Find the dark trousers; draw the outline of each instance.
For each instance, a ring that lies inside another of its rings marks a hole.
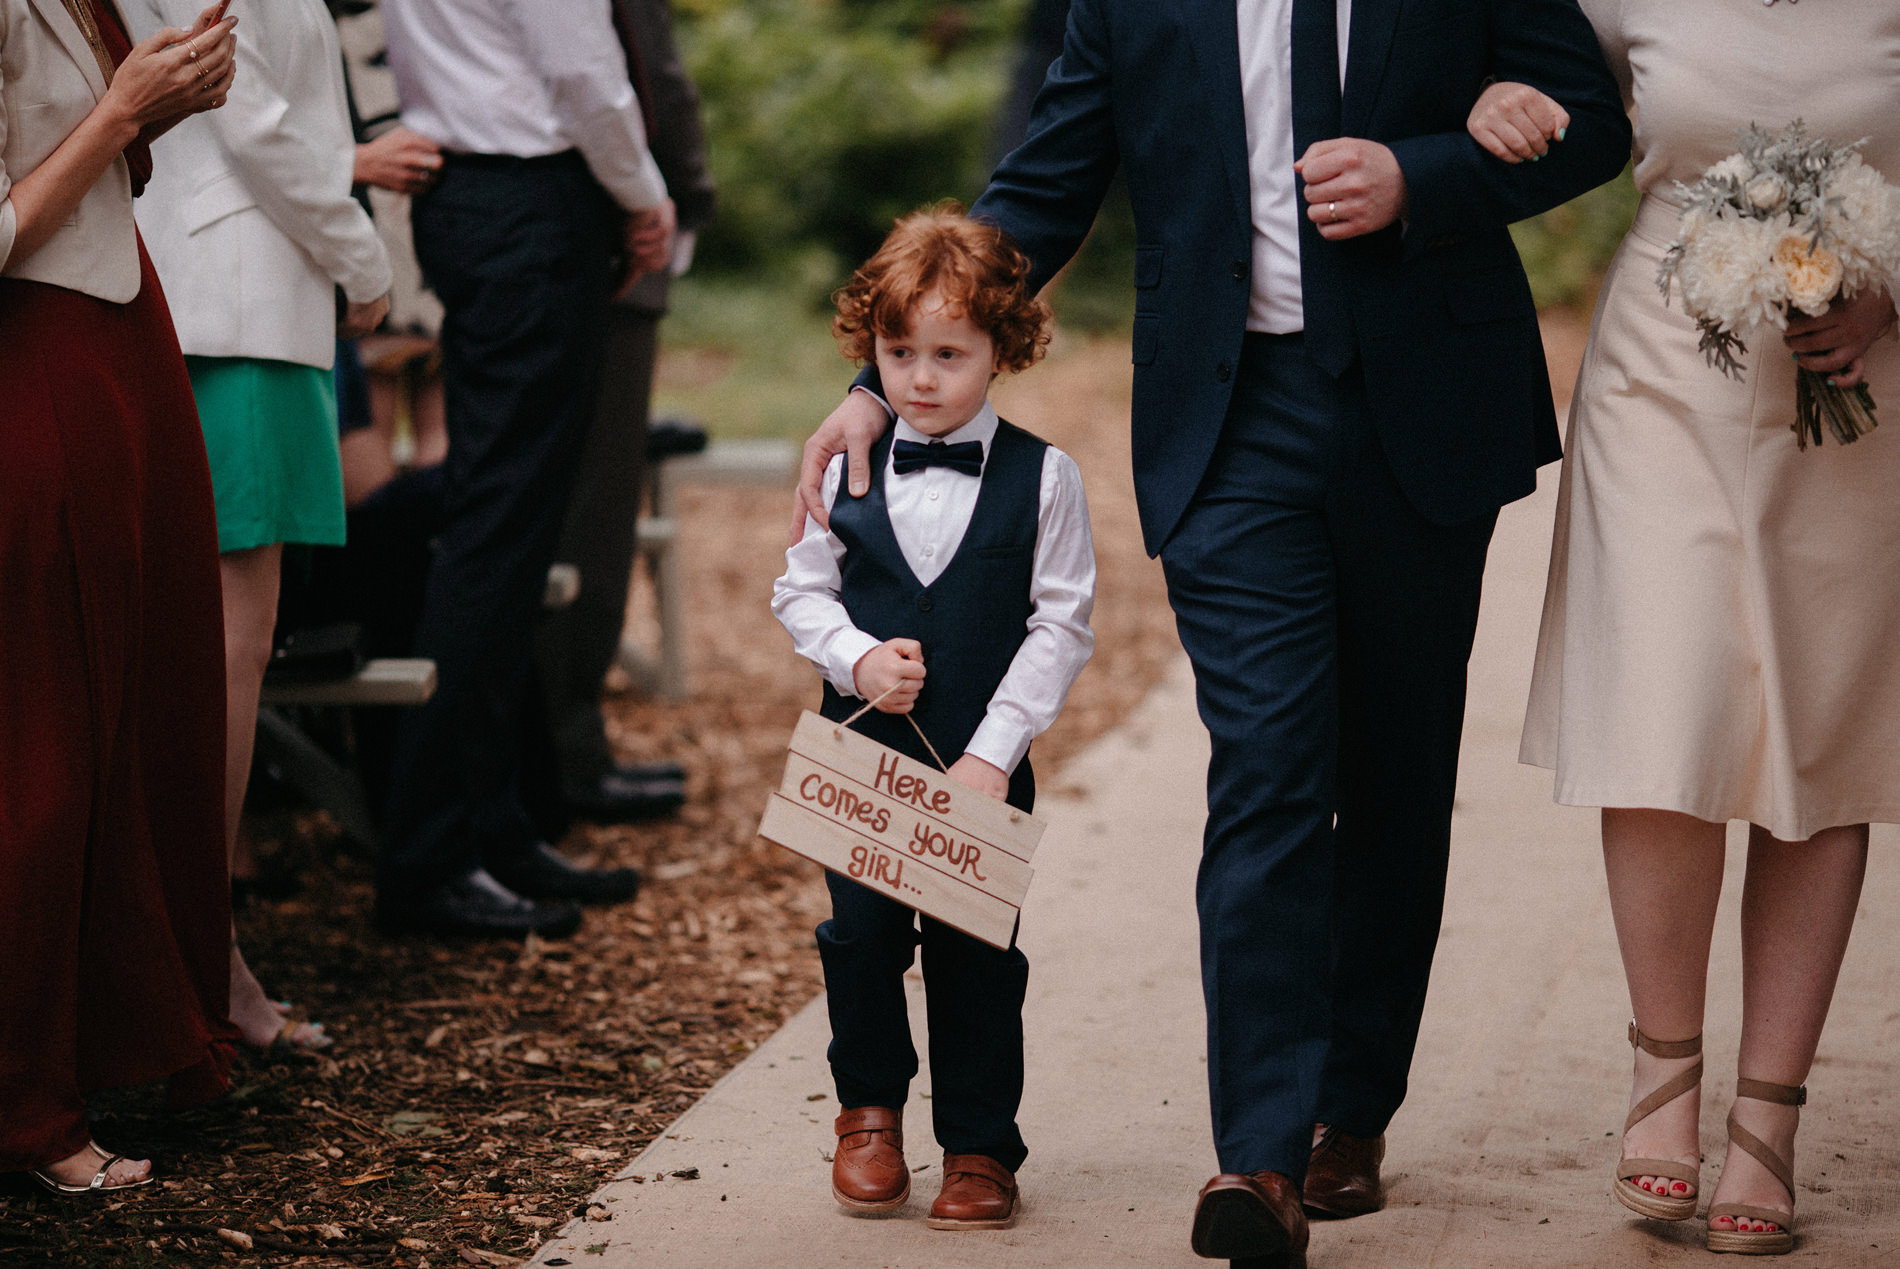
[[[582,586],[573,605],[545,617],[537,635],[539,675],[543,690],[547,725],[561,785],[581,790],[607,773],[614,760],[599,707],[603,681],[619,649],[636,549],[636,519],[640,503],[651,390],[660,313],[615,304],[607,308],[605,367],[557,557],[579,568]]]
[[[1016,947],[1001,951],[841,876],[826,872],[834,913],[816,931],[825,977],[833,1038],[828,1053],[841,1108],[902,1107],[919,1066],[909,1027],[903,980],[921,942],[932,1075],[933,1133],[946,1153],[985,1155],[1016,1172],[1028,1154],[1016,1121],[1023,1085],[1023,1007],[1028,975],[1028,961]]]
[[[1195,668],[1199,711],[1212,737],[1204,852],[1197,883],[1214,1133],[1222,1171],[1273,1170],[1303,1180],[1315,1120],[1367,1137],[1381,1133],[1403,1099],[1441,916],[1466,675],[1493,515],[1450,527],[1424,521],[1399,490],[1373,429],[1356,369],[1335,381],[1305,359],[1299,337],[1248,335],[1230,411],[1204,481],[1162,557],[1180,635]]]
[[[435,544],[413,651],[437,663],[438,688],[429,704],[406,713],[398,734],[387,805],[380,883],[384,901],[419,892],[532,842],[536,836],[519,792],[524,712],[532,667],[533,633],[592,409],[619,214],[577,154],[525,161],[451,158],[438,185],[412,205],[418,261],[445,308],[442,335],[449,451],[445,467],[445,518]]]

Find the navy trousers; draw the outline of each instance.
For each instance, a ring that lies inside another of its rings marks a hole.
[[[828,1055],[841,1108],[902,1107],[919,1066],[907,1015],[903,978],[921,942],[932,1075],[933,1133],[946,1153],[987,1155],[1014,1173],[1028,1155],[1016,1121],[1024,1082],[1022,1012],[1029,963],[1017,947],[1002,951],[837,874],[826,872],[834,916],[817,928],[833,1036]]]
[[[1195,668],[1199,712],[1212,737],[1204,852],[1197,883],[1214,1133],[1223,1172],[1274,1171],[1303,1180],[1316,1119],[1362,1137],[1381,1134],[1403,1098],[1441,916],[1466,674],[1494,514],[1449,527],[1425,521],[1403,496],[1373,431],[1356,369],[1336,381],[1306,360],[1299,336],[1248,335],[1228,417],[1203,484],[1161,555],[1181,638]]]
[[[442,332],[448,437],[445,520],[436,540],[413,651],[436,661],[439,687],[429,704],[406,712],[399,730],[386,810],[380,888],[383,903],[421,892],[536,840],[520,789],[524,719],[533,662],[533,636],[594,402],[619,212],[576,153],[527,160],[451,156],[437,187],[414,200],[412,216],[419,262],[446,310]]]

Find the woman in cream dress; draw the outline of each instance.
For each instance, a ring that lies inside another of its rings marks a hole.
[[[1655,286],[1659,259],[1676,232],[1676,188],[1735,150],[1736,130],[1753,122],[1772,132],[1801,117],[1814,135],[1844,142],[1867,138],[1863,158],[1890,180],[1900,180],[1900,4],[1883,0],[1582,0],[1635,117],[1635,180],[1645,198],[1604,282],[1573,405],[1545,608],[1521,760],[1555,769],[1559,803],[1600,806],[1610,896],[1634,1011],[1635,1072],[1616,1197],[1646,1216],[1683,1220],[1697,1211],[1700,1053],[1710,941],[1722,879],[1727,821],[1751,825],[1742,912],[1744,971],[1738,1093],[1729,1118],[1730,1146],[1708,1217],[1711,1249],[1771,1255],[1791,1248],[1792,1158],[1799,1107],[1851,928],[1866,861],[1869,823],[1900,820],[1900,423],[1890,423],[1852,444],[1799,448],[1792,431],[1796,361],[1850,384],[1862,375],[1887,416],[1900,409],[1900,346],[1891,337],[1894,287],[1872,288],[1820,318],[1749,332],[1744,377],[1736,382],[1704,364],[1694,323]],[[1511,162],[1542,150],[1560,122],[1554,103],[1521,85],[1497,85],[1472,113],[1472,134]]]

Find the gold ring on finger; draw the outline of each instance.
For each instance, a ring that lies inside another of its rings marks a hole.
[[[1329,224],[1338,221],[1337,210],[1337,201],[1328,203],[1329,219]]]

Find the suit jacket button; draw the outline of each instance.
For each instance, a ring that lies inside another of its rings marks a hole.
[[[1246,281],[1248,274],[1247,262],[1241,260],[1234,260],[1230,267],[1231,276],[1237,281]]]
[[[923,612],[928,612],[932,611],[934,607],[934,603],[930,595],[926,594],[920,596],[917,602],[918,609]]]
[[[1216,379],[1223,384],[1230,381],[1233,371],[1232,363],[1226,361],[1221,361],[1216,368]]]

